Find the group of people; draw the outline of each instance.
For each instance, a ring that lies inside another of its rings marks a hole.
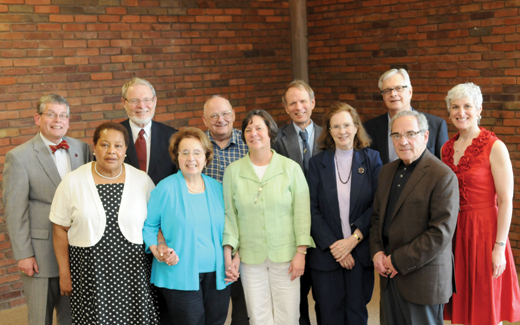
[[[29,309],[29,324],[51,324],[55,308],[58,324],[224,324],[232,300],[232,324],[310,324],[307,296],[312,290],[318,324],[368,324],[367,305],[373,294],[375,268],[381,277],[380,324],[443,324],[443,318],[455,324],[498,324],[503,320],[520,321],[520,291],[508,236],[511,221],[514,186],[512,167],[506,146],[492,133],[478,126],[483,106],[480,88],[470,82],[451,88],[446,98],[450,122],[460,131],[449,141],[446,121],[433,115],[420,113],[410,106],[413,90],[407,71],[392,69],[380,76],[379,87],[388,112],[363,124],[356,110],[346,103],[334,103],[325,113],[321,127],[310,118],[316,103],[312,87],[298,79],[287,85],[281,100],[291,121],[281,129],[265,110],[251,110],[242,121],[241,130],[234,129],[235,113],[228,99],[216,95],[205,102],[203,119],[207,132],[189,126],[179,131],[153,120],[157,98],[154,87],[144,79],[134,78],[123,86],[121,102],[129,118],[121,123],[105,122],[96,128],[93,138],[93,162],[87,143],[65,136],[69,125],[70,108],[65,98],[55,94],[45,95],[38,102],[35,122],[40,132],[33,139],[6,153],[3,178],[3,199],[12,248],[20,270]]]

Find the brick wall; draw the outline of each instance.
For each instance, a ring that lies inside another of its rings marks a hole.
[[[189,125],[201,127],[202,102],[214,93],[228,96],[238,113],[238,122],[252,108],[266,108],[283,124],[287,119],[279,99],[280,92],[291,79],[291,63],[288,1],[274,0],[236,1],[38,0],[0,0],[0,173],[7,151],[31,138],[37,131],[33,119],[37,99],[44,93],[57,92],[69,99],[73,113],[69,135],[89,142],[95,127],[107,119],[119,121],[125,117],[120,104],[120,88],[125,81],[134,76],[146,78],[154,84],[158,93],[157,120],[178,128]],[[520,20],[517,1],[457,1],[455,6],[452,1],[376,0],[372,1],[308,0],[309,44],[311,85],[315,89],[317,101],[316,118],[335,100],[346,101],[358,109],[365,120],[386,111],[377,87],[378,75],[392,67],[404,67],[410,71],[414,88],[413,105],[420,110],[448,118],[443,99],[452,86],[461,82],[472,81],[482,86],[485,101],[482,124],[495,132],[508,144],[518,178],[520,162],[517,147],[520,143],[516,119],[520,105],[517,100],[520,54],[516,53]],[[0,310],[25,303],[15,261],[12,256],[1,203],[0,204]],[[520,221],[516,211],[510,236],[517,262],[520,266]],[[515,191],[515,209],[520,205]]]
[[[345,101],[357,109],[365,121],[386,111],[377,83],[381,74],[392,68],[404,68],[409,71],[414,92],[412,100],[413,108],[449,119],[444,100],[448,90],[457,84],[465,82],[474,82],[481,87],[484,97],[481,125],[494,132],[506,143],[512,159],[516,184],[519,183],[520,171],[520,101],[519,97],[520,87],[520,24],[519,11],[520,1],[468,0],[449,1],[385,0],[361,1],[317,0],[308,2],[309,48],[310,81],[317,95],[318,113],[335,100]],[[520,187],[516,185],[510,238],[517,266],[520,266]],[[454,135],[455,129],[448,120],[450,136]]]
[[[42,93],[57,92],[69,100],[72,112],[69,135],[90,142],[95,126],[107,120],[121,121],[125,115],[120,103],[121,86],[133,76],[145,78],[157,87],[158,101],[155,119],[177,128],[190,125],[202,127],[202,103],[213,94],[221,94],[229,98],[238,113],[237,120],[241,119],[247,110],[255,108],[275,109],[281,107],[279,93],[291,79],[290,31],[288,1],[191,1],[83,0],[0,0],[0,174],[2,170],[6,152],[33,137],[37,132],[34,122],[35,104]],[[25,303],[19,274],[11,250],[3,213],[3,206],[0,202],[0,310]]]

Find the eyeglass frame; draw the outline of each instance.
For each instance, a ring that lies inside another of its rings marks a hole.
[[[186,158],[190,156],[191,155],[196,159],[201,157],[205,155],[207,153],[204,151],[194,151],[184,150],[178,152],[178,156]]]
[[[350,123],[346,123],[342,124],[339,124],[328,127],[331,132],[339,132],[344,129],[344,130],[348,130],[351,127],[356,127],[356,125],[355,123],[351,124]]]
[[[59,120],[66,120],[71,116],[67,114],[59,114],[52,112],[45,112],[47,113],[41,112],[43,113],[37,113],[41,116],[44,115],[49,118],[53,120],[56,119],[57,116]]]
[[[423,133],[427,130],[421,130],[417,131],[409,131],[404,134],[402,134],[395,132],[390,134],[390,139],[391,137],[392,141],[400,141],[403,136],[408,140],[415,140],[420,133]],[[399,136],[397,139],[396,136]]]
[[[226,111],[219,113],[214,113],[209,116],[204,114],[204,117],[208,118],[211,122],[215,122],[218,121],[219,117],[221,117],[225,120],[227,121],[232,117],[233,113],[232,109],[228,111]],[[227,118],[222,114],[229,114],[229,116]]]
[[[395,90],[395,91],[399,93],[403,92],[407,87],[408,89],[408,85],[404,85],[402,86],[397,86],[393,88],[391,88],[385,89],[380,91],[383,96],[387,94],[388,93],[390,93]]]
[[[127,101],[130,105],[135,106],[142,102],[145,104],[149,104],[153,103],[156,98],[156,96],[151,97],[153,98],[136,99],[128,100],[127,98],[123,97],[125,101]]]

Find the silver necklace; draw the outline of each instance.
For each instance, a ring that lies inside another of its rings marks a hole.
[[[347,184],[350,180],[352,173],[352,168],[350,171],[349,176],[347,180],[348,181],[343,182],[343,181],[340,174],[339,169],[338,163],[337,161],[337,157],[335,153],[335,159],[337,172],[341,183],[343,184]]]
[[[95,166],[94,164],[96,174],[103,178],[111,180],[116,179],[121,176],[123,169],[123,168],[121,164],[121,169],[119,174],[118,175],[114,177],[110,177],[103,175],[102,174],[98,172],[97,167],[97,163],[96,161]]]

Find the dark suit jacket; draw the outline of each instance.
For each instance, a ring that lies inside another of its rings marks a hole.
[[[53,246],[52,223],[49,219],[50,208],[57,187],[62,180],[50,152],[38,133],[34,138],[8,152],[6,155],[3,176],[3,198],[6,218],[15,260],[19,260],[35,256],[39,269],[39,273],[35,273],[34,277],[48,278],[60,276]],[[90,160],[90,150],[87,144],[79,140],[68,137],[63,137],[71,147],[68,149],[72,171]],[[30,297],[36,301],[39,297]]]
[[[365,123],[364,126],[372,140],[370,148],[379,151],[382,162],[386,165],[389,161],[388,149],[388,129],[389,125],[388,120],[388,114],[385,113]],[[439,117],[427,113],[423,113],[426,117],[428,121],[429,131],[429,138],[427,146],[428,150],[440,159],[441,155],[441,149],[445,142],[449,140],[446,121]]]
[[[311,200],[311,234],[317,246],[308,250],[307,261],[309,267],[319,271],[330,271],[341,268],[330,251],[329,246],[338,240],[343,239],[336,181],[336,168],[334,160],[334,150],[328,150],[320,153],[312,158],[309,163],[309,171],[307,177]],[[364,240],[360,242],[352,252],[355,261],[366,267],[372,266],[369,245],[370,220],[372,213],[372,203],[377,187],[378,176],[382,165],[378,152],[368,148],[354,151],[352,166],[350,208],[350,217],[351,231],[358,229],[362,232]]]
[[[299,164],[303,168],[303,159],[302,154],[299,143],[300,136],[297,134],[291,121],[290,123],[280,128],[277,138],[273,146],[273,148],[277,153],[282,155],[293,160]],[[322,131],[322,127],[318,126],[315,122],[314,125],[315,134],[314,135],[313,151],[313,156],[318,154],[321,150],[317,146],[317,140],[320,135]]]
[[[148,174],[156,186],[162,179],[163,179],[177,172],[177,167],[173,163],[169,154],[169,142],[171,137],[177,130],[161,123],[152,121],[151,134],[151,141],[150,156],[148,170]],[[139,169],[139,165],[134,142],[133,141],[132,132],[129,121],[128,119],[120,123],[126,128],[129,133],[130,138],[125,160],[125,162]]]
[[[429,305],[447,303],[454,290],[454,269],[452,249],[452,238],[456,227],[459,205],[458,179],[451,169],[426,150],[403,189],[398,201],[389,226],[389,238],[388,250],[384,249],[382,231],[392,182],[401,160],[397,160],[383,166],[379,176],[378,188],[373,202],[372,228],[370,234],[370,249],[372,258],[378,251],[384,251],[386,255],[392,255],[399,273],[393,278],[401,295],[408,301],[416,304]],[[388,278],[380,277],[381,290],[385,290],[388,283]]]

